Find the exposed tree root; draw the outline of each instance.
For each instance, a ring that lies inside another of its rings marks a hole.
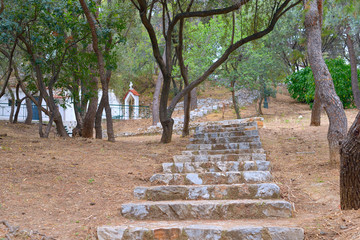
[[[7,221],[3,220],[4,221],[0,221],[0,225],[4,225],[8,230],[8,233],[5,234],[5,238],[8,240],[12,240],[17,238],[15,237],[28,237],[31,239],[50,240],[55,240],[55,238],[46,236],[47,235],[42,234],[37,231],[27,230],[19,230],[19,226],[14,226],[10,225]]]

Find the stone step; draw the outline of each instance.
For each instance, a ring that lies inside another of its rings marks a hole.
[[[189,150],[219,150],[238,149],[242,150],[251,149],[261,149],[262,147],[261,142],[242,142],[238,143],[229,143],[209,144],[190,144],[186,146],[186,149]]]
[[[231,143],[250,142],[260,142],[260,137],[258,136],[239,136],[237,137],[226,137],[208,138],[191,138],[190,141],[193,144],[212,144],[227,143]]]
[[[247,122],[245,123],[234,123],[218,124],[214,125],[200,126],[196,127],[196,132],[201,131],[209,131],[218,129],[235,128],[240,128],[253,127],[257,127],[257,122]]]
[[[217,126],[212,128],[206,129],[202,129],[200,128],[196,130],[195,131],[196,134],[206,133],[219,132],[241,132],[245,131],[258,130],[258,129],[256,125],[252,126],[245,126],[233,127],[229,127],[225,128],[221,126]]]
[[[241,220],[223,221],[199,221],[195,222],[191,221],[174,221],[138,222],[135,224],[119,226],[103,226],[97,228],[98,240],[172,240],[259,240],[263,239],[270,240],[304,240],[304,230],[293,226],[286,222],[278,220],[272,221],[269,223],[263,223],[260,225],[251,219],[246,219],[246,221]]]
[[[262,153],[246,153],[244,154],[228,154],[208,155],[175,155],[174,154],[173,159],[175,163],[196,162],[206,162],[227,161],[266,161],[266,154]]]
[[[184,155],[188,156],[199,155],[216,155],[235,154],[257,154],[257,153],[261,154],[265,154],[265,150],[261,148],[259,149],[235,149],[217,150],[186,150],[181,152],[183,156]]]
[[[287,218],[292,216],[292,204],[283,200],[246,200],[201,200],[175,201],[143,202],[122,204],[121,211],[122,215],[127,218],[139,220],[179,220],[202,219],[223,220],[251,218],[257,218],[280,217]]]
[[[197,185],[193,186],[183,185],[161,186],[151,187],[136,187],[134,193],[135,199],[153,201],[176,200],[217,200],[234,199],[232,200],[241,199],[276,199],[280,197],[280,189],[275,183],[263,183],[259,184],[244,184],[222,185]]]
[[[167,163],[162,163],[163,173],[193,173],[198,172],[196,173],[213,172],[223,172],[246,171],[270,171],[270,162],[266,161],[213,161],[209,162],[189,162]]]
[[[196,173],[191,173],[183,174],[179,173],[171,174],[155,174],[150,178],[150,182],[154,185],[200,185],[223,184],[229,184],[250,183],[254,183],[269,182],[273,179],[269,171],[243,171],[241,172],[218,172]]]
[[[224,137],[222,138],[231,137],[250,136],[259,136],[259,134],[258,130],[246,130],[246,131],[228,132],[222,132],[198,133],[194,134],[193,136],[195,139],[200,138],[217,138]]]

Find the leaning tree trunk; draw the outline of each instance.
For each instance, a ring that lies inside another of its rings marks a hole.
[[[330,162],[334,163],[340,160],[340,156],[339,152],[340,148],[340,142],[344,139],[347,128],[347,119],[341,102],[335,91],[332,78],[323,58],[321,50],[322,45],[321,38],[322,12],[322,0],[304,0],[305,13],[305,26],[307,37],[307,45],[308,57],[312,71],[314,75],[315,83],[316,87],[319,91],[319,97],[321,98],[321,102],[328,116],[329,120],[328,138],[330,155]]]
[[[28,98],[26,98],[26,102],[27,116],[25,121],[25,125],[26,124],[30,125],[32,122],[32,116],[33,114],[31,100]]]
[[[349,55],[351,68],[351,76],[352,90],[354,98],[354,101],[357,109],[360,109],[360,93],[358,81],[357,62],[356,54],[355,53],[354,44],[349,32],[350,30],[349,26],[347,29],[346,36],[346,44],[348,48]]]
[[[360,208],[360,158],[360,111],[355,120],[348,133],[347,137],[342,144],[340,154],[341,152],[340,171],[340,190],[341,210],[349,210],[354,209],[356,210]]]
[[[82,137],[87,138],[92,138],[94,133],[94,130],[95,118],[98,105],[98,96],[96,92],[96,95],[92,98],[90,100],[88,108],[85,116],[83,122],[82,135],[81,133]],[[101,125],[101,116],[100,118],[100,127]],[[101,133],[101,128],[100,131]]]
[[[311,121],[310,126],[320,126],[321,122],[321,109],[322,111],[321,99],[319,97],[318,89],[315,89],[315,93],[314,102],[312,108],[311,117]]]

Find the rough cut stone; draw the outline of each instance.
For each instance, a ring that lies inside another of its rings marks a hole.
[[[181,185],[204,184],[226,184],[249,183],[253,183],[268,182],[272,180],[272,177],[269,171],[240,171],[236,172],[216,172],[194,173],[177,173],[171,174],[167,173],[163,174],[155,174],[150,178],[150,182],[154,185],[164,184],[167,185]]]
[[[202,219],[211,219],[216,220],[253,218],[281,217],[286,218],[292,216],[292,206],[289,202],[281,200],[202,200],[192,201],[188,201],[148,202],[123,204],[121,212],[124,217],[132,219],[143,220],[179,220]]]
[[[97,231],[99,240],[266,240],[304,240],[304,233],[303,229],[291,227],[272,227],[250,226],[241,226],[229,228],[212,225],[191,225],[187,226],[179,223],[178,226],[172,226],[175,224],[169,224],[169,226],[149,227],[135,227],[131,226],[125,227],[121,226],[113,227],[108,226],[98,227]]]
[[[186,146],[186,149],[191,150],[219,150],[238,149],[242,150],[255,149],[262,149],[261,142],[240,142],[238,143],[231,143],[211,144],[190,144]]]
[[[136,187],[134,193],[135,199],[153,201],[176,200],[221,200],[230,199],[234,200],[239,199],[277,199],[280,195],[280,189],[275,183],[262,183],[260,184],[252,184],[212,185],[198,185],[194,186],[188,185],[172,185],[166,186],[144,187]]]
[[[211,161],[207,162],[195,162],[173,163],[162,163],[164,173],[198,173],[211,172],[246,171],[255,171],[259,170],[262,171],[266,171],[270,170],[270,163],[266,161]]]
[[[200,138],[202,139],[194,138],[190,139],[190,142],[194,144],[212,144],[227,143],[246,142],[260,142],[260,140],[259,136],[240,136],[238,137],[225,137],[207,138]]]

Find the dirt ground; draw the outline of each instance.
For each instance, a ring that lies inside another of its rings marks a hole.
[[[173,155],[180,154],[190,140],[174,135],[171,144],[159,144],[160,136],[120,137],[113,143],[102,140],[76,138],[72,139],[62,139],[52,134],[49,139],[39,139],[37,132],[37,125],[12,124],[2,121],[0,125],[0,134],[8,134],[0,138],[0,222],[4,220],[13,226],[19,226],[21,230],[30,230],[38,232],[38,240],[44,235],[58,239],[95,239],[95,230],[98,225],[114,225],[126,222],[120,215],[120,204],[134,200],[132,192],[136,185],[149,185],[148,179],[151,175],[161,170],[160,163],[171,161]],[[306,239],[360,239],[360,213],[356,211],[341,211],[339,207],[339,167],[330,165],[328,161],[328,152],[326,136],[328,124],[326,115],[322,115],[322,127],[309,127],[310,111],[308,106],[297,103],[284,94],[278,94],[277,99],[271,99],[268,109],[264,109],[264,128],[260,130],[263,145],[273,166],[272,174],[282,190],[282,197],[294,203],[296,215],[290,221],[305,229]],[[116,132],[135,131],[139,128],[151,124],[151,119],[114,122]],[[234,110],[228,108],[209,115],[198,121],[221,120],[235,118]],[[241,109],[242,117],[255,116],[254,105]],[[356,116],[357,110],[346,110],[349,126]],[[0,229],[0,239],[4,239],[8,228],[2,225]],[[24,234],[12,239],[31,239]]]

